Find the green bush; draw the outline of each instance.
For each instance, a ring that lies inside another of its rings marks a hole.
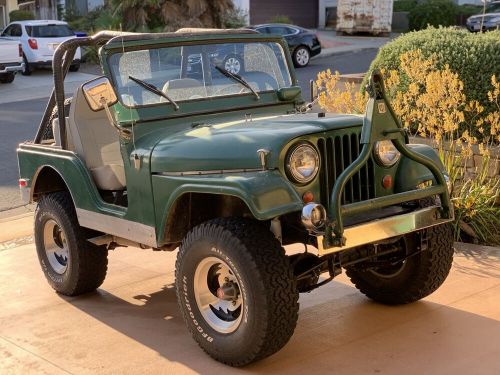
[[[418,30],[425,29],[428,25],[433,26],[451,26],[456,24],[458,10],[458,6],[450,0],[425,0],[410,10],[409,16],[409,26],[410,30]]]
[[[20,10],[14,10],[9,13],[9,16],[10,22],[20,21],[27,20],[34,20],[35,18],[34,14],[28,11]]]
[[[424,57],[428,58],[435,53],[440,69],[448,64],[452,71],[458,74],[464,85],[464,92],[468,100],[478,100],[485,108],[486,113],[494,111],[494,105],[488,101],[487,92],[492,89],[491,82],[492,75],[500,76],[499,68],[500,64],[500,30],[483,33],[470,33],[465,30],[460,30],[449,28],[431,28],[419,31],[407,33],[395,39],[381,48],[369,69],[369,73],[375,69],[382,69],[390,70],[399,68],[401,54],[410,51],[420,49]],[[366,74],[365,78],[364,87],[370,74]],[[474,135],[481,137],[480,133]]]
[[[234,8],[227,11],[222,20],[224,29],[225,28],[229,28],[231,29],[244,27],[247,23],[247,18],[248,14],[244,11],[240,9],[236,8]]]
[[[397,0],[399,1],[394,1],[393,10],[393,12],[408,12],[410,11],[417,6],[417,0]]]

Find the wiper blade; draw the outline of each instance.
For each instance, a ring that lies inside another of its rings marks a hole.
[[[144,81],[129,75],[129,79],[130,79],[135,82],[139,85],[151,92],[166,99],[173,105],[175,110],[179,110],[179,105],[165,93],[153,85]]]
[[[214,64],[215,69],[216,69],[225,76],[234,80],[250,90],[256,97],[257,99],[261,99],[259,95],[244,78],[237,74],[231,72],[219,66],[215,65]]]

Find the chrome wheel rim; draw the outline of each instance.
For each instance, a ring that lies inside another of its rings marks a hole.
[[[244,309],[244,300],[243,296],[240,292],[240,283],[233,271],[225,261],[215,257],[207,257],[200,262],[196,269],[194,277],[194,290],[195,298],[198,308],[206,322],[216,331],[222,333],[230,333],[235,331],[239,326],[241,322]]]
[[[69,253],[66,238],[62,229],[56,221],[51,219],[45,223],[43,236],[45,253],[51,267],[57,274],[62,274],[66,271],[68,263]]]
[[[309,58],[309,53],[305,48],[301,48],[297,51],[296,55],[296,59],[299,65],[304,66],[308,64],[310,57]]]
[[[239,73],[241,69],[241,65],[239,60],[238,59],[234,57],[231,57],[227,59],[224,65],[225,70],[229,72],[234,74],[238,74]]]

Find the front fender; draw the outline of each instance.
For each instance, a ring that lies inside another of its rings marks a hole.
[[[286,179],[285,180],[278,170],[268,170],[264,171],[235,173],[187,176],[173,176],[158,174],[152,176],[152,182],[156,209],[157,223],[158,243],[163,243],[164,228],[176,200],[186,193],[203,193],[235,196],[241,199],[248,207],[253,216],[259,220],[267,220],[288,213],[301,210],[303,205],[301,198]]]
[[[434,185],[437,183],[433,175],[429,169],[423,165],[412,160],[403,156],[399,163],[396,175],[394,189],[396,193],[414,190],[417,185],[425,181],[432,180]],[[443,174],[447,174],[446,170],[443,165],[439,157],[439,156],[433,148],[424,144],[408,144],[406,147],[421,155],[428,157],[438,165]]]

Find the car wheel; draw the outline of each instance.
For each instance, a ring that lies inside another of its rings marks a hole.
[[[23,56],[24,67],[21,73],[23,74],[21,75],[27,76],[31,75],[33,70],[32,66],[29,64],[27,59],[26,56]]]
[[[108,252],[106,248],[97,246],[87,241],[85,235],[86,229],[79,226],[72,200],[69,192],[58,192],[45,195],[39,200],[35,213],[35,219],[34,234],[37,253],[41,266],[46,278],[53,289],[62,294],[69,296],[75,296],[92,291],[99,287],[105,279],[108,262],[107,258]]]
[[[14,81],[15,77],[15,73],[11,72],[9,73],[1,74],[0,77],[0,83],[11,83]]]
[[[224,69],[231,73],[235,74],[239,74],[242,72],[243,68],[243,63],[240,57],[239,57],[235,55],[231,55],[225,58],[223,65]]]
[[[299,68],[304,67],[308,65],[310,60],[310,52],[308,48],[304,46],[300,46],[294,51],[293,56],[294,65]]]
[[[408,234],[392,245],[397,248],[397,252],[381,257],[375,261],[385,264],[378,267],[365,267],[368,265],[361,263],[346,269],[347,275],[359,290],[368,297],[378,302],[391,305],[411,303],[429,295],[439,288],[448,275],[452,265],[454,249],[453,228],[451,224],[442,224],[414,233]]]
[[[186,324],[194,339],[205,352],[218,361],[233,366],[242,366],[266,357],[276,352],[286,344],[292,335],[298,318],[298,294],[292,269],[281,245],[267,227],[256,222],[237,218],[224,218],[207,222],[192,229],[181,244],[176,263],[176,289],[179,306]]]

